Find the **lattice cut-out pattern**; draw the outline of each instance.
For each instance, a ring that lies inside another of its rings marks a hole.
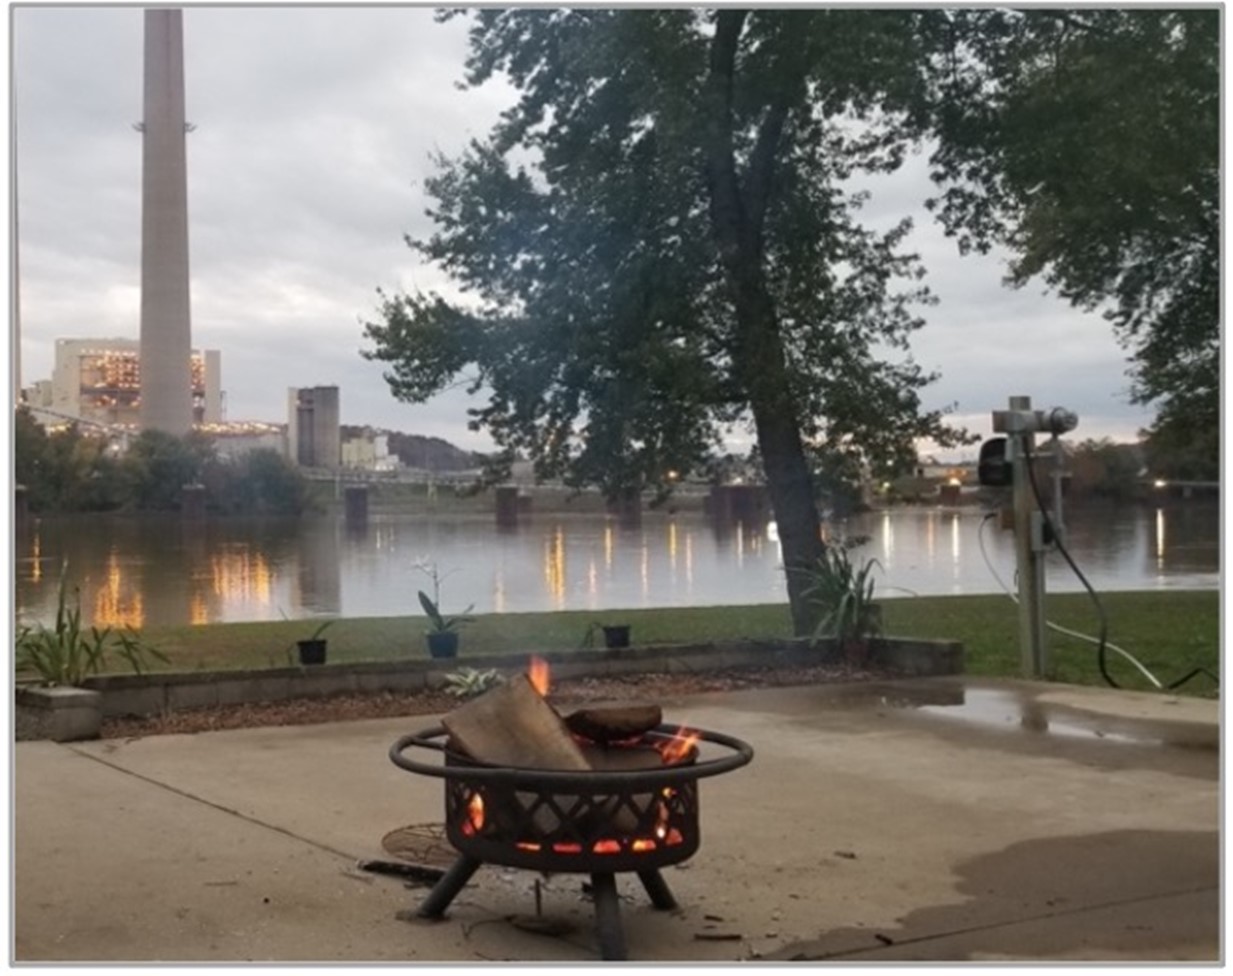
[[[541,792],[475,783],[460,777],[446,780],[446,822],[451,843],[483,860],[549,870],[631,870],[678,862],[692,855],[699,843],[697,781],[688,779],[672,786],[648,788],[633,781],[628,789],[593,794]]]

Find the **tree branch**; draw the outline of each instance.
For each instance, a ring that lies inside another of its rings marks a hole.
[[[781,96],[779,100],[771,106],[763,120],[751,158],[747,178],[745,182],[746,192],[745,199],[750,231],[760,236],[769,199],[771,182],[780,139],[789,113],[787,96]]]
[[[1115,37],[1114,33],[1108,29],[1081,19],[1069,12],[1044,9],[1034,9],[1029,12],[1058,21],[1064,25],[1083,32],[1106,38]]]

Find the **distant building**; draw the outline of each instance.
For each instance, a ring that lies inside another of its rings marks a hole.
[[[287,431],[284,425],[250,421],[199,425],[196,429],[212,438],[219,458],[232,460],[257,449],[270,449],[285,457],[287,453]]]
[[[341,463],[343,468],[376,471],[394,471],[401,465],[397,457],[390,454],[387,434],[366,429],[356,436],[348,437],[341,442]]]
[[[141,381],[139,342],[131,339],[110,338],[106,339],[57,339],[54,370],[51,382],[41,381],[32,387],[28,399],[32,406],[44,407],[64,416],[103,424],[136,425],[140,423]],[[191,350],[190,357],[192,410],[194,424],[222,422],[221,355],[217,350]]]
[[[299,466],[338,470],[341,460],[339,390],[338,386],[319,386],[310,388],[291,388],[288,392],[288,412],[287,445],[290,459]]]

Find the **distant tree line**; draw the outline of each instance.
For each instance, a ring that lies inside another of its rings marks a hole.
[[[212,440],[194,432],[181,439],[159,431],[145,431],[135,437],[126,452],[116,452],[106,439],[83,431],[75,423],[61,430],[46,431],[23,406],[17,410],[14,433],[14,483],[23,486],[31,513],[113,512],[128,511],[166,512],[180,509],[183,485],[198,484],[204,488],[207,510],[217,514],[299,515],[307,508],[306,480],[286,458],[273,449],[258,449],[233,459],[220,457]]]

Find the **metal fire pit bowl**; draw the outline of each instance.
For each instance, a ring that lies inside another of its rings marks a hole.
[[[700,845],[698,780],[737,769],[753,759],[753,749],[741,740],[715,732],[663,724],[633,742],[610,746],[597,752],[612,768],[576,772],[493,766],[475,762],[447,748],[448,732],[440,726],[402,737],[390,749],[391,762],[408,771],[445,780],[445,822],[448,841],[460,852],[456,862],[426,897],[417,914],[437,919],[484,862],[552,873],[590,873],[602,958],[626,959],[614,877],[615,872],[636,871],[655,908],[672,910],[677,904],[658,868],[688,860]],[[640,764],[654,746],[686,733],[728,752],[718,758],[702,759],[696,746],[680,761],[651,767]],[[403,754],[414,747],[443,754],[441,762],[420,762]]]

